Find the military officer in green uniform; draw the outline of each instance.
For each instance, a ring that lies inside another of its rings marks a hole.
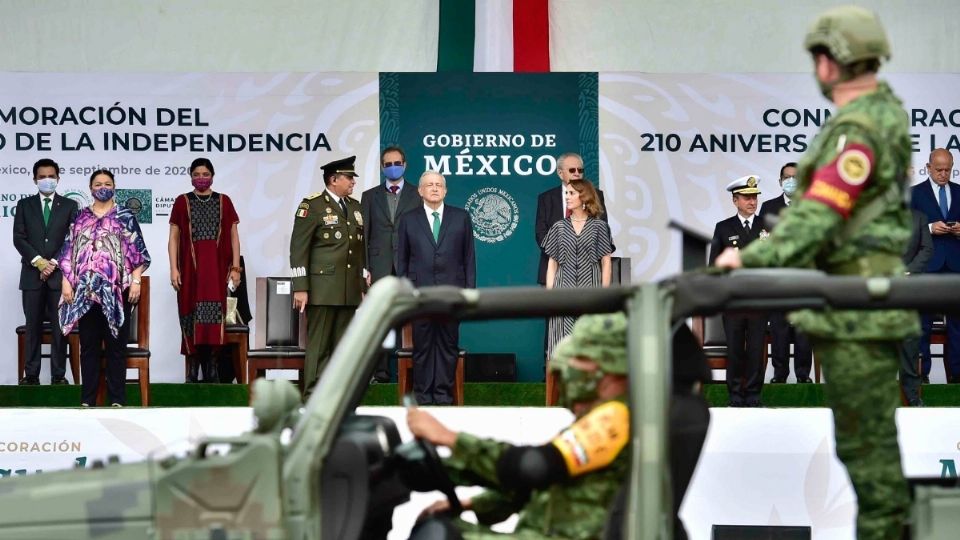
[[[505,538],[487,528],[520,511],[520,517],[514,533],[508,537],[518,539],[597,539],[603,530],[609,507],[629,469],[629,457],[624,450],[629,439],[629,411],[627,405],[627,387],[626,319],[623,313],[581,316],[570,335],[558,344],[550,368],[560,371],[562,381],[561,400],[579,419],[546,444],[539,446],[519,446],[452,431],[422,409],[411,409],[408,413],[408,425],[415,436],[452,449],[452,455],[443,462],[455,485],[481,485],[489,489],[463,504],[464,508],[474,511],[481,525],[475,525],[458,519],[453,522],[466,539]],[[445,500],[427,510],[432,514],[446,509]],[[425,526],[441,526],[431,522]],[[416,529],[412,538],[419,538]]]
[[[312,392],[323,366],[351,320],[365,290],[365,251],[363,233],[363,222],[360,203],[351,197],[357,177],[354,166],[355,155],[326,164],[322,167],[325,190],[305,197],[297,208],[290,245],[290,260],[294,307],[307,313],[307,346],[304,371],[304,385],[307,396]]]
[[[905,272],[900,258],[911,231],[911,217],[903,196],[911,152],[908,116],[888,85],[877,78],[880,62],[891,54],[883,27],[873,12],[859,7],[847,6],[828,10],[817,19],[806,36],[805,47],[813,56],[816,78],[824,95],[837,106],[836,112],[823,127],[798,165],[798,202],[787,208],[767,242],[758,242],[741,251],[726,250],[714,263],[721,267],[815,267],[833,275],[900,276]],[[825,398],[834,412],[837,455],[846,466],[858,499],[857,538],[864,539],[899,539],[909,496],[902,472],[894,414],[900,399],[896,379],[901,340],[920,334],[916,312],[893,310],[863,312],[828,310],[822,312],[802,311],[791,314],[790,320],[811,337],[826,376]]]

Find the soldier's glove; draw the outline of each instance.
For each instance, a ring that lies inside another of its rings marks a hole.
[[[31,264],[41,272],[51,263],[47,260],[41,257],[34,260]]]

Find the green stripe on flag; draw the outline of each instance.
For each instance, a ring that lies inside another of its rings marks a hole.
[[[473,71],[476,9],[474,0],[440,0],[440,14],[437,71]]]

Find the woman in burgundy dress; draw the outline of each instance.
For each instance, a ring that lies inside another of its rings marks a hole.
[[[239,219],[231,199],[224,194],[211,190],[215,168],[207,158],[198,158],[192,162],[190,169],[193,191],[177,196],[171,212],[168,248],[171,284],[178,294],[178,314],[182,332],[181,351],[187,358],[188,382],[198,382],[201,366],[204,382],[219,382],[217,368],[219,347],[223,345],[227,290],[240,285],[240,248],[238,232]]]

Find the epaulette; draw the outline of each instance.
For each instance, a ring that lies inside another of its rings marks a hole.
[[[303,198],[306,200],[311,200],[323,195],[324,191],[320,191],[309,195]]]

